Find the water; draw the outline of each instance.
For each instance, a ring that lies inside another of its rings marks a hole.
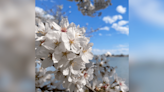
[[[111,61],[109,61],[110,66],[114,67],[117,66],[116,71],[117,75],[123,79],[124,81],[125,79],[125,83],[128,87],[129,85],[129,58],[127,57],[110,57],[106,58]],[[46,70],[53,70],[55,69],[51,67]]]
[[[110,66],[114,66],[113,67],[117,66],[116,72],[118,76],[122,78],[124,81],[125,79],[125,84],[129,86],[129,58],[127,57],[108,57],[107,59],[111,60],[109,62]]]
[[[129,64],[129,58],[127,57],[108,57],[110,66],[114,66],[113,67],[117,66],[116,72],[118,76],[125,80],[126,81],[125,83],[129,86],[130,90],[130,92],[163,92],[164,88],[163,86],[164,82],[164,63],[158,63],[154,61],[155,62],[137,62],[132,64]]]
[[[164,63],[162,62],[152,61],[142,62],[136,61],[133,65],[129,64],[129,60],[128,57],[109,57],[110,61],[109,64],[112,66],[117,66],[116,72],[118,76],[122,78],[126,81],[125,83],[129,86],[130,90],[130,92],[163,92],[164,90],[163,83],[164,85]],[[130,87],[129,85],[130,83]]]
[[[163,84],[164,82],[164,63],[159,63],[155,61],[153,62],[151,62],[147,61],[149,62],[144,63],[146,62],[137,62],[132,65],[130,65],[130,88],[131,92],[163,92],[164,90]]]

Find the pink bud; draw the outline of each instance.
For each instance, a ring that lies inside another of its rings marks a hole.
[[[63,32],[67,32],[67,29],[66,28],[62,28],[61,31]]]

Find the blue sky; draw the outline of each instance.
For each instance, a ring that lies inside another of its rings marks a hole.
[[[43,10],[47,9],[42,4],[47,5],[45,6],[51,8],[55,2],[57,3],[55,4],[63,4],[63,11],[68,11],[67,13],[69,14],[68,18],[70,23],[73,22],[77,25],[79,24],[81,27],[86,26],[86,23],[88,23],[88,28],[91,28],[95,29],[99,27],[100,27],[103,29],[95,33],[93,33],[93,37],[91,37],[91,41],[90,42],[94,43],[93,49],[93,53],[96,54],[102,54],[107,52],[108,51],[112,53],[113,54],[119,54],[123,53],[124,54],[128,54],[129,52],[129,39],[128,41],[129,36],[128,31],[129,33],[128,20],[128,0],[112,0],[112,6],[110,6],[107,8],[103,10],[100,10],[102,13],[101,17],[94,17],[94,18],[87,16],[83,16],[82,14],[78,9],[75,2],[70,2],[66,0],[54,0],[55,1],[54,3],[53,0],[50,0],[36,0],[36,7],[39,7],[45,9]],[[117,25],[120,23],[117,22],[122,21],[120,24],[123,24],[121,26]],[[69,6],[71,6],[70,10],[69,7]],[[70,15],[69,12],[69,11],[71,11]],[[114,23],[115,25],[115,26],[113,25]],[[105,26],[105,30],[104,28]],[[120,5],[122,6],[119,6]]]
[[[164,0],[130,0],[129,3],[129,23],[130,29],[129,42],[130,46],[129,49],[130,58],[141,59],[148,59],[152,60],[153,59],[157,61],[158,60],[164,59],[164,20],[164,8],[163,3],[164,5]]]

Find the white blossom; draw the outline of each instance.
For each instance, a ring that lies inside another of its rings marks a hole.
[[[89,43],[90,39],[84,36],[86,31],[85,28],[81,28],[79,25],[77,26],[73,23],[68,24],[70,23],[69,22],[67,18],[62,18],[61,22],[58,24],[55,22],[48,21],[43,23],[41,21],[36,24],[35,37],[36,37],[35,42],[35,48],[36,56],[35,54],[36,62],[36,67],[40,66],[40,69],[37,71],[36,69],[36,87],[42,88],[43,87],[51,87],[51,88],[47,90],[58,89],[62,89],[62,87],[70,92],[84,92],[87,87],[89,87],[93,90],[98,91],[105,91],[116,92],[112,87],[116,88],[116,90],[120,90],[124,92],[128,92],[128,88],[125,84],[124,81],[120,80],[115,77],[116,82],[109,84],[112,82],[110,78],[111,77],[116,73],[115,71],[116,67],[110,67],[109,63],[109,59],[108,61],[105,56],[95,56],[95,63],[90,62],[92,61],[94,56],[92,53],[92,49],[93,43]],[[52,72],[53,71],[47,71],[45,70],[49,67],[53,67],[56,69]],[[89,6],[90,11],[91,10],[95,9],[94,6]],[[88,3],[88,0],[85,0],[85,3]]]

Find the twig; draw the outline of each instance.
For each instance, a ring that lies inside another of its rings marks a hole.
[[[43,87],[35,87],[38,88],[43,92],[47,91],[58,92],[68,92],[64,89],[56,89],[58,88],[53,89],[49,89],[49,87],[45,86]]]
[[[86,85],[84,86],[87,87],[89,90],[89,92],[97,92],[95,91],[90,87]]]

